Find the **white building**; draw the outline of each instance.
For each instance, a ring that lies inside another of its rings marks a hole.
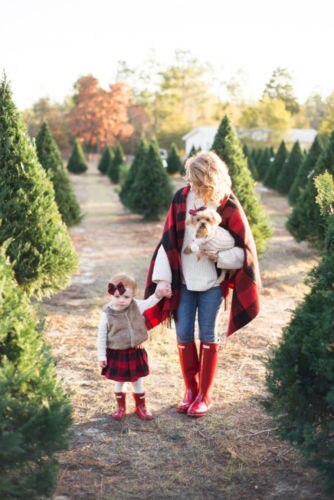
[[[193,129],[181,138],[185,141],[185,152],[187,157],[193,145],[196,149],[209,150],[213,143],[218,127],[212,126],[201,126]],[[293,143],[298,140],[302,148],[309,148],[314,140],[317,133],[317,131],[313,129],[291,129],[286,132],[283,138],[286,143]],[[270,130],[268,129],[261,129],[257,128],[251,129],[241,128],[236,131],[240,139],[248,137],[256,141],[260,141],[264,142],[268,139]]]

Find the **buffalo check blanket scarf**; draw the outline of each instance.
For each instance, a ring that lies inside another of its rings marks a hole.
[[[260,282],[257,255],[254,240],[245,214],[236,196],[232,193],[229,197],[223,200],[217,210],[222,218],[221,226],[228,230],[235,239],[236,246],[243,248],[245,253],[245,259],[243,268],[226,274],[226,278],[221,285],[223,296],[226,297],[231,289],[232,296],[227,335],[230,335],[244,326],[256,317],[259,311],[259,295],[258,290]],[[167,215],[162,237],[153,255],[150,265],[146,282],[145,297],[151,296],[157,285],[151,281],[156,257],[159,248],[162,244],[169,260],[172,276],[172,287],[173,295],[171,299],[165,298],[152,308],[147,310],[144,314],[147,328],[149,329],[172,318],[176,319],[180,296],[181,280],[181,252],[184,238],[186,214],[186,199],[190,186],[178,190],[175,194]]]

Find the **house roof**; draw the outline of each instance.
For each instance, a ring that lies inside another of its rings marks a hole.
[[[202,127],[197,127],[193,129],[182,137],[183,140],[185,140],[189,139],[195,135],[199,134],[197,133],[211,134],[215,134],[217,130],[218,127],[216,126],[200,126]]]

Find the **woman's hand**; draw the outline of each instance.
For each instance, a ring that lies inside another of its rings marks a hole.
[[[101,368],[103,368],[107,366],[107,362],[105,361],[99,361],[99,364]]]
[[[218,252],[214,252],[206,250],[201,250],[201,255],[203,255],[207,257],[210,261],[217,262],[218,256]]]
[[[171,284],[169,282],[162,280],[158,282],[155,292],[156,296],[160,299],[164,297],[171,298],[172,294]]]

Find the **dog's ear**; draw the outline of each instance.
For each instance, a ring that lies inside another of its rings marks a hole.
[[[213,218],[216,224],[218,225],[220,224],[222,220],[220,215],[215,211],[214,213],[213,211]]]

